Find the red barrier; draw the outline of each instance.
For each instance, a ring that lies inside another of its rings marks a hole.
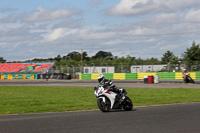
[[[152,76],[148,76],[148,82],[149,84],[153,84],[154,82],[154,76],[150,75]]]

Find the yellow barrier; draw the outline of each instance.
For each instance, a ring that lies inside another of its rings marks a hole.
[[[182,73],[180,73],[176,72],[175,75],[175,79],[184,79],[182,77]]]
[[[82,74],[80,72],[79,76],[79,80],[82,80]]]
[[[4,79],[4,75],[1,75],[1,79]]]
[[[156,75],[156,73],[138,73],[137,76],[138,79],[144,79],[144,76]]]
[[[8,75],[8,79],[13,79],[13,75]]]
[[[97,80],[99,75],[103,74],[102,73],[99,73],[95,74],[91,74],[91,79],[93,80]]]
[[[27,77],[27,75],[22,75],[22,79],[26,79]]]
[[[175,79],[183,79],[183,74],[181,73],[176,73],[175,75]],[[196,79],[196,73],[195,72],[191,72],[190,75],[190,76],[192,79]]]
[[[191,72],[190,75],[192,79],[196,79],[196,72]]]
[[[31,79],[34,79],[34,75],[31,75]]]
[[[125,73],[113,73],[113,79],[126,79],[126,77]]]
[[[183,79],[181,71],[180,73],[177,73],[179,72],[175,73],[175,79]],[[190,75],[192,79],[196,79],[196,73],[195,72],[191,72]]]

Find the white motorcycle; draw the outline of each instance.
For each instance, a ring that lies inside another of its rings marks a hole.
[[[107,90],[109,89],[106,89],[102,86],[98,85],[100,86],[94,87],[94,93],[97,99],[97,104],[99,108],[102,112],[108,112],[112,109],[123,109],[127,111],[128,111],[132,110],[133,106],[133,104],[130,98],[126,96],[127,94],[127,92],[122,88],[120,89],[122,93],[121,93],[120,97],[117,93]]]

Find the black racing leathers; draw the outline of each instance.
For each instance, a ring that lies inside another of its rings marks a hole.
[[[104,84],[101,84],[102,86],[110,91],[117,92],[115,93],[120,93],[120,90],[118,89],[117,88],[110,79],[105,79]]]

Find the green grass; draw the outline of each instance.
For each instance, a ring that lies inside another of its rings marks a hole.
[[[93,87],[47,87],[25,86],[0,86],[0,114],[15,114],[30,113],[49,112],[66,111],[83,110],[98,109],[95,96],[94,96]],[[185,103],[196,102],[200,102],[200,89],[184,88],[180,88],[158,89],[141,89],[127,88],[128,95],[132,100],[135,106],[158,105],[164,104]]]

